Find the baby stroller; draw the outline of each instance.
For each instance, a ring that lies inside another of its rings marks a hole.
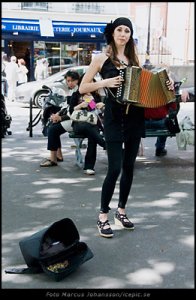
[[[9,130],[8,130],[10,127],[12,119],[10,115],[7,112],[7,111],[5,103],[5,99],[3,94],[1,94],[1,138],[4,138],[6,134],[10,135],[13,133]]]

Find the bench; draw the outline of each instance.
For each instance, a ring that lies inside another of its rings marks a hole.
[[[175,133],[171,133],[169,130],[165,129],[146,129],[145,132],[145,138],[150,137],[159,137],[163,136],[168,137],[173,137],[177,135]],[[139,156],[143,156],[144,154],[144,147],[142,142],[142,138],[141,140],[138,154]]]
[[[165,129],[146,129],[145,133],[146,135],[146,137],[156,137],[163,136],[172,137],[177,135],[175,133],[171,133],[169,130]]]
[[[72,138],[74,141],[76,146],[75,153],[76,160],[76,164],[81,168],[83,167],[84,163],[83,155],[81,151],[82,145],[83,142],[86,137],[84,136],[78,135],[73,132],[70,132],[69,134],[69,138]],[[162,136],[173,137],[177,135],[174,133],[169,132],[167,129],[146,129],[145,134],[146,132],[146,137],[155,137]],[[142,150],[143,152],[143,149]]]

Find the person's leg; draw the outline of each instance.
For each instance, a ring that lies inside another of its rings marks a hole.
[[[117,180],[120,174],[121,169],[122,157],[122,143],[120,142],[109,142],[111,143],[106,143],[107,145],[108,165],[108,170],[104,181],[102,186],[101,201],[100,213],[99,215],[97,224],[100,235],[104,237],[112,237],[113,233],[108,220],[108,213],[110,209],[109,205],[113,195],[116,183]]]
[[[136,138],[137,137],[132,137],[129,141],[125,143],[125,147],[123,155],[122,172],[120,180],[120,184],[119,199],[117,211],[116,211],[114,219],[115,220],[115,224],[120,225],[124,228],[127,229],[134,229],[134,225],[128,218],[125,212],[125,207],[128,199],[132,184],[133,180],[133,175],[135,162],[137,155],[139,147],[140,141],[140,137]]]
[[[86,153],[85,158],[84,166],[84,170],[93,170],[94,172],[95,161],[96,163],[97,149],[97,144],[94,139],[90,138],[88,138],[88,144]]]
[[[47,149],[50,150],[50,160],[54,162],[57,162],[57,157],[60,158],[62,158],[61,145],[60,135],[66,132],[62,125],[60,123],[56,123],[51,125],[48,130],[48,144]],[[57,156],[58,155],[60,156]]]
[[[88,138],[88,144],[87,151],[85,157],[84,170],[91,170],[87,172],[87,174],[92,175],[94,174],[94,168],[96,160],[97,152],[97,145],[98,143],[101,147],[105,148],[105,142],[104,138],[100,134],[98,126],[94,126],[90,124],[83,122],[79,123],[75,123],[74,126],[74,132],[78,134],[80,134]]]
[[[135,162],[137,155],[141,138],[139,137],[133,137],[127,142],[125,142],[125,148],[123,153],[122,172],[120,180],[120,181],[119,201],[118,206],[119,208],[126,209],[125,208],[132,185],[134,168]]]
[[[101,136],[99,130],[98,126],[92,125],[88,123],[82,122],[75,122],[73,128],[75,133],[83,135],[94,140],[96,143],[97,144],[104,148],[105,148],[105,141],[102,135]]]
[[[165,136],[159,136],[158,138],[157,136],[156,145],[155,143],[156,149],[160,149],[161,150],[165,148],[167,137]]]
[[[17,82],[14,82],[13,85],[13,90],[12,88],[13,95],[13,99],[15,102],[16,98],[16,92]]]
[[[161,137],[157,137],[157,139],[155,145],[156,148],[155,153],[156,156],[165,156],[167,154],[167,150],[165,148],[167,137],[165,136],[159,136]]]
[[[14,94],[13,89],[14,89],[13,85],[14,85],[13,81],[10,81],[9,79],[8,84],[8,97],[9,101],[14,101],[15,99],[14,98]]]
[[[63,158],[61,148],[58,148],[57,151],[50,151],[50,160],[55,162],[62,161],[63,161]]]
[[[107,173],[102,186],[101,200],[101,204],[100,211],[105,214],[107,214],[108,213],[110,209],[109,204],[112,198],[117,180],[121,170],[122,156],[123,151],[122,150],[122,143],[120,142],[108,142],[107,145],[108,166],[108,168]],[[103,217],[103,214],[102,216],[99,217]]]
[[[59,161],[63,161],[63,159],[62,148],[58,148],[57,151],[56,156],[57,154],[57,160]]]

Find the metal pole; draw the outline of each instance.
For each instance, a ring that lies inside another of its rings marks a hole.
[[[32,105],[33,107],[32,102],[32,97],[30,100],[30,108],[29,123],[29,137],[33,137],[33,129],[32,126],[33,128],[32,124],[33,126],[32,121],[32,108],[33,110]]]
[[[150,61],[150,29],[151,13],[151,2],[149,2],[149,6],[148,21],[148,27],[147,42],[146,55],[146,59],[144,64],[143,67],[150,70],[151,68],[152,70],[153,66]]]

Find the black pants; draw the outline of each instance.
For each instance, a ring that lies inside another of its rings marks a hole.
[[[62,123],[53,123],[48,129],[48,144],[47,149],[51,151],[57,151],[58,148],[61,148],[61,144],[60,135],[66,132],[66,131],[61,124]]]
[[[129,141],[124,143],[124,149],[122,149],[122,142],[106,142],[106,146],[108,155],[108,169],[107,174],[103,183],[102,189],[101,200],[101,207],[100,211],[107,214],[110,209],[109,205],[112,198],[117,180],[121,171],[120,186],[118,207],[125,208],[131,188],[133,179],[134,166],[138,151],[140,142],[140,137],[136,138],[137,137],[132,137]]]
[[[84,122],[74,122],[73,125],[74,132],[77,134],[80,134],[88,138],[87,152],[86,152],[84,165],[84,169],[94,169],[95,163],[96,163],[97,151],[97,144],[104,148],[105,148],[105,141],[102,135],[100,135],[99,128],[98,126],[89,124],[90,123]]]

